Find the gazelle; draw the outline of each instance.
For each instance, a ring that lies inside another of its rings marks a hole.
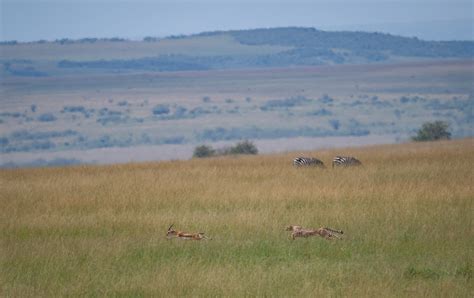
[[[298,237],[302,237],[306,238],[312,236],[319,236],[324,238],[328,240],[331,240],[335,238],[340,240],[340,234],[341,236],[344,232],[341,230],[337,230],[326,227],[322,227],[318,229],[309,229],[303,228],[300,226],[289,226],[285,229],[288,231],[292,231],[291,236],[293,240]]]
[[[173,229],[172,228],[174,224],[171,224],[167,231],[166,237],[169,239],[176,238],[188,240],[197,240],[208,239],[212,239],[206,236],[202,232],[196,233],[188,233],[180,231],[177,231]]]

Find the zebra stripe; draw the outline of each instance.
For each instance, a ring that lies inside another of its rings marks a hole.
[[[313,166],[320,167],[324,168],[325,167],[323,162],[320,160],[316,158],[304,157],[298,157],[293,160],[293,165],[297,167],[306,166]]]
[[[354,157],[348,156],[336,156],[333,160],[332,165],[333,167],[338,166],[336,167],[341,167],[358,166],[363,164],[359,161],[359,160]]]

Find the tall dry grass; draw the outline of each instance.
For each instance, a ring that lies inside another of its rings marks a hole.
[[[1,296],[104,296],[181,296],[185,295],[220,296],[437,296],[470,297],[473,291],[472,272],[474,239],[472,223],[474,139],[456,141],[395,145],[308,152],[326,162],[328,169],[297,169],[292,167],[293,153],[276,155],[104,166],[6,170],[0,170],[1,270]],[[287,224],[299,224],[310,227],[328,226],[345,230],[345,240],[327,241],[321,238],[289,240],[284,228]],[[206,232],[213,240],[196,242],[164,239],[166,229],[173,222],[178,229]],[[330,161],[335,154],[356,155],[365,167],[331,170]]]

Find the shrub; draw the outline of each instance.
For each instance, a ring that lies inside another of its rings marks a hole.
[[[159,41],[159,38],[155,37],[147,36],[148,37],[144,37],[143,40],[145,42],[155,42]]]
[[[395,115],[397,119],[400,119],[402,115],[402,114],[405,112],[398,109],[397,108],[394,112]]]
[[[11,133],[10,136],[14,141],[37,140],[42,140],[52,138],[61,138],[74,136],[79,135],[77,131],[70,130],[58,131],[54,131],[34,132],[26,130],[16,130]]]
[[[40,71],[39,71],[33,67],[29,66],[26,67],[22,66],[18,66],[14,68],[6,67],[5,66],[5,70],[10,74],[15,76],[32,77],[44,77],[48,75],[47,73]]]
[[[97,118],[96,122],[99,123],[104,126],[108,125],[109,123],[116,124],[126,123],[129,119],[129,117],[128,116],[124,116],[113,114],[109,115],[111,116],[108,115]]]
[[[18,118],[22,116],[26,116],[25,115],[18,112],[2,112],[4,113],[0,113],[0,116],[5,117],[9,117]]]
[[[327,116],[332,115],[332,112],[324,108],[322,109],[321,109],[313,111],[307,113],[307,115],[312,116]]]
[[[335,100],[328,95],[329,94],[324,94],[320,99],[319,97],[319,101],[326,104],[331,103]]]
[[[170,109],[168,105],[163,105],[162,104],[155,106],[153,109],[153,114],[155,115],[159,115],[168,114],[170,111]]]
[[[182,136],[175,136],[173,137],[168,137],[160,139],[158,143],[163,144],[182,144],[186,143],[186,138]]]
[[[83,106],[64,106],[61,112],[68,112],[72,113],[77,112],[82,113],[86,113],[86,108]]]
[[[250,141],[246,140],[237,143],[236,145],[215,150],[211,146],[203,145],[199,146],[195,148],[193,155],[194,158],[204,158],[208,157],[226,155],[249,154],[253,155],[258,154],[258,148]]]
[[[258,154],[258,150],[256,146],[253,143],[253,142],[246,140],[239,142],[234,146],[230,148],[230,154],[251,154],[253,155]]]
[[[201,116],[203,115],[213,113],[210,110],[202,108],[203,107],[197,107],[190,110],[189,113],[191,117],[196,117]]]
[[[204,145],[200,145],[202,146],[198,146],[194,149],[193,156],[195,158],[203,158],[210,157],[214,156],[215,152],[215,150],[210,146]]]
[[[0,45],[14,45],[18,44],[18,41],[14,40],[9,40],[7,41],[0,41]]]
[[[48,140],[44,141],[33,141],[29,146],[29,150],[24,150],[24,151],[43,150],[47,150],[55,148],[56,145],[52,142]]]
[[[174,112],[174,115],[172,115],[176,118],[182,118],[186,116],[187,109],[185,107],[181,106],[177,106]]]
[[[7,137],[0,137],[0,144],[1,146],[5,146],[8,145],[9,141]]]
[[[411,99],[413,98],[410,98],[406,96],[402,96],[400,99],[400,101],[402,104],[406,104],[414,100]]]
[[[422,125],[421,129],[419,129],[416,136],[411,139],[414,141],[432,141],[446,139],[451,139],[451,134],[449,131],[449,124],[443,121],[435,121],[433,122],[427,122]]]
[[[307,98],[303,96],[295,96],[297,97],[293,97],[284,99],[268,100],[259,108],[263,111],[286,108],[290,108],[310,103],[312,100]]]
[[[338,130],[340,126],[340,121],[336,119],[331,119],[330,118],[329,123],[333,128],[334,130]]]
[[[57,118],[51,113],[47,113],[40,115],[38,118],[39,121],[44,122],[48,122],[55,121]]]
[[[78,42],[83,43],[94,43],[98,41],[98,38],[81,38],[83,39],[79,39]]]

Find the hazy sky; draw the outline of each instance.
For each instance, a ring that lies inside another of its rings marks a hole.
[[[324,30],[358,30],[383,32],[432,40],[474,39],[473,29],[474,23],[473,1],[469,0],[344,0],[252,0],[203,0],[199,1],[181,0],[126,0],[0,0],[1,19],[0,40],[9,40],[29,41],[42,39],[51,40],[62,38],[107,37],[121,37],[140,39],[146,36],[162,36],[195,33],[205,31],[293,26],[313,27]]]

